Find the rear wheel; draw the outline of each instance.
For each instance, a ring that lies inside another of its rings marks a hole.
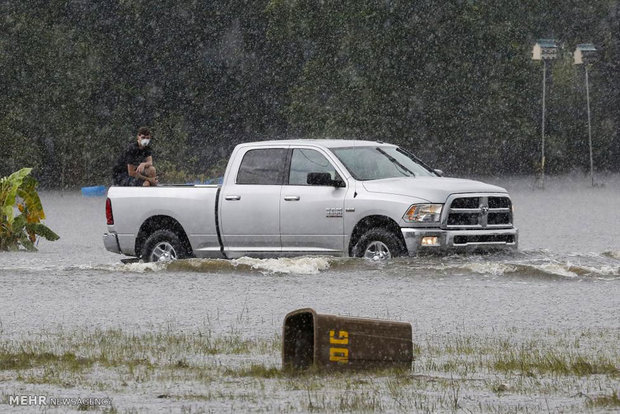
[[[146,262],[165,262],[185,258],[186,254],[181,242],[177,234],[169,230],[157,230],[150,235],[145,242],[142,251],[142,259]]]
[[[362,257],[374,261],[385,261],[393,257],[403,256],[407,251],[401,239],[394,233],[384,228],[372,228],[362,235],[354,247],[353,252],[355,257]]]

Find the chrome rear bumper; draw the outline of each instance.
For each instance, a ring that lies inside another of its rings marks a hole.
[[[120,254],[121,252],[120,245],[116,234],[114,233],[105,233],[103,236],[103,240],[105,248],[109,251]]]

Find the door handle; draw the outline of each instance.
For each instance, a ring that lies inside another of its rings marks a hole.
[[[300,200],[300,196],[285,196],[284,199],[286,201],[298,201]]]
[[[225,200],[227,200],[236,201],[241,199],[241,196],[237,195],[227,195],[226,197],[225,195]]]

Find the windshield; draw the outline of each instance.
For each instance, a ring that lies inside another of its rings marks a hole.
[[[436,176],[432,171],[402,149],[396,147],[380,146],[362,146],[358,147],[332,148],[331,150],[350,172],[355,179],[363,181],[399,177]]]

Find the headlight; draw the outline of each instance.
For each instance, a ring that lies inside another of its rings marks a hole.
[[[443,205],[444,204],[415,204],[410,206],[406,213],[404,214],[403,219],[408,222],[415,223],[420,223],[439,222]]]

